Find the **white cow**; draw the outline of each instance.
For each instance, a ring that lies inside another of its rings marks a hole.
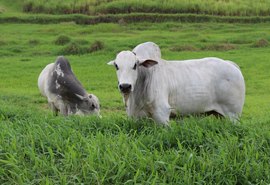
[[[59,112],[65,116],[73,114],[83,115],[88,114],[95,114],[99,115],[100,106],[99,105],[99,101],[97,97],[92,94],[88,94],[77,79],[72,71],[68,60],[61,56],[57,58],[55,63],[48,64],[42,71],[39,76],[38,81],[38,86],[41,94],[47,98],[49,105],[55,114],[57,115]]]
[[[235,63],[217,58],[207,58],[190,60],[176,61],[167,61],[162,59],[144,58],[130,51],[122,51],[116,57],[116,59],[107,64],[116,66],[117,76],[119,84],[119,89],[123,96],[127,109],[128,116],[133,117],[151,117],[157,122],[167,124],[171,115],[179,114],[183,115],[211,113],[220,115],[225,117],[229,117],[232,121],[236,121],[241,114],[245,97],[245,85],[243,76],[239,68]]]

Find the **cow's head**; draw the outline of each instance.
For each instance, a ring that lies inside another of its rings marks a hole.
[[[134,87],[138,77],[138,69],[141,67],[148,68],[158,63],[159,62],[149,59],[140,59],[136,57],[135,53],[134,53],[130,51],[122,51],[117,55],[115,60],[109,62],[108,65],[113,65],[115,66],[118,80],[118,87],[121,93],[126,97],[134,90]]]
[[[85,96],[81,96],[77,94],[75,95],[80,99],[80,103],[77,104],[77,109],[75,114],[82,115],[91,114],[95,114],[99,116],[100,116],[99,114],[100,110],[100,106],[98,98],[93,94],[88,94]]]

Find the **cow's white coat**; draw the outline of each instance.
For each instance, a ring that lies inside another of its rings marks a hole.
[[[124,99],[127,106],[127,115],[133,117],[152,117],[156,122],[167,124],[169,120],[170,115],[175,114],[185,115],[194,114],[199,114],[214,111],[234,121],[238,119],[241,114],[245,97],[245,85],[243,76],[238,66],[232,62],[213,57],[208,58],[178,61],[167,61],[155,56],[154,57],[148,56],[150,60],[143,59],[146,55],[144,52],[141,56],[137,49],[136,55],[129,51],[123,51],[118,54],[115,60],[107,63],[111,65],[117,65],[117,75],[119,84],[127,83],[132,85],[132,89],[128,96],[126,94]],[[137,63],[138,66],[136,70],[131,68]]]

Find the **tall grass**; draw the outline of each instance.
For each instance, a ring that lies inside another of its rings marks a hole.
[[[124,0],[106,0],[102,1],[92,0],[85,0],[75,1],[69,0],[64,2],[59,0],[26,0],[23,5],[23,11],[28,12],[39,13],[62,14],[80,13],[85,14],[108,14],[131,13],[136,13],[140,12],[147,13],[182,13],[205,14],[213,15],[234,16],[265,16],[270,15],[270,0],[262,0],[258,1],[248,0],[224,0],[220,1],[216,0],[165,0],[151,0],[147,1],[141,0],[132,0],[128,1]]]
[[[256,120],[257,127],[250,125],[233,125],[229,122],[208,118],[199,120],[195,118],[184,119],[181,124],[172,124],[170,129],[156,126],[153,122],[145,120],[136,122],[132,120],[116,118],[106,118],[102,120],[88,117],[71,117],[67,118],[44,115],[28,108],[27,111],[9,106],[0,107],[0,174],[0,184],[138,184],[194,184],[198,183],[207,184],[266,184],[270,182],[269,152],[270,146],[269,133],[266,129],[269,120]]]
[[[128,23],[148,22],[152,23],[163,22],[195,22],[199,23],[204,22],[213,22],[236,23],[255,23],[270,22],[270,16],[262,17],[264,16],[251,16],[247,17],[235,16],[222,16],[208,15],[186,14],[168,14],[146,13],[148,14],[142,13],[134,13],[130,14],[113,14],[115,15],[110,14],[106,15],[90,16],[80,14],[58,15],[37,15],[1,16],[0,19],[0,23],[19,23],[42,24],[63,23],[67,22],[68,23],[73,22],[77,24],[87,24],[91,25],[101,23],[118,23],[124,25]]]
[[[116,24],[78,25],[71,22],[55,24],[19,24],[9,23],[1,24],[0,53],[0,185],[17,184],[151,184],[270,184],[270,131],[270,116],[269,112],[270,100],[269,89],[270,85],[269,72],[269,45],[253,45],[263,41],[270,42],[270,25],[266,23],[261,24],[189,23],[188,24],[171,22],[155,24],[148,23],[125,24]],[[147,119],[135,121],[127,118],[121,96],[117,89],[117,81],[115,70],[107,65],[108,61],[113,60],[119,51],[131,49],[138,44],[146,41],[152,41],[157,43],[161,48],[163,58],[171,60],[176,59],[187,59],[213,56],[236,62],[240,67],[245,78],[246,86],[246,98],[241,123],[236,125],[224,120],[216,119],[212,117],[200,118],[193,117],[171,120],[170,127],[166,128],[157,125],[152,121]],[[42,69],[49,63],[53,62],[58,54],[73,42],[82,47],[88,47],[96,52],[82,54],[78,53],[67,52],[66,56],[70,61],[72,69],[87,91],[95,94],[100,98],[102,119],[91,117],[53,117],[47,106],[47,100],[40,95],[37,86],[37,78]],[[55,42],[63,36],[68,36],[69,43],[59,42],[64,44],[60,46]],[[185,50],[185,48],[199,48],[194,51]],[[227,50],[231,44],[236,47],[231,50]]]

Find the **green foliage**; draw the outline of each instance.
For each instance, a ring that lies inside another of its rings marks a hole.
[[[176,45],[178,46],[174,46],[170,48],[170,51],[176,52],[185,51],[198,51],[199,49],[191,45]]]
[[[114,14],[90,16],[78,14],[64,15],[52,15],[40,14],[42,15],[36,14],[32,15],[26,14],[13,15],[6,14],[0,17],[0,23],[28,23],[41,24],[64,23],[68,23],[72,22],[73,23],[86,25],[90,24],[90,25],[94,24],[103,23],[117,23],[124,26],[129,23],[146,22],[156,23],[157,22],[183,22],[187,23],[194,22],[213,22],[236,23],[253,23],[270,22],[270,16],[247,16],[249,17],[241,16],[218,16],[214,15],[194,14],[170,14],[148,13],[133,13],[129,14]]]
[[[269,45],[269,41],[265,39],[260,39],[256,41],[253,45],[253,47],[267,47]]]
[[[104,49],[104,43],[101,41],[94,41],[91,45],[88,51],[91,53],[94,52]]]
[[[82,48],[81,46],[74,42],[71,43],[65,47],[63,49],[59,54],[62,55],[77,55],[86,53],[86,52],[85,48]]]
[[[0,161],[2,172],[0,180],[1,184],[10,182],[33,184],[42,184],[48,181],[54,184],[79,184],[83,183],[96,184],[109,184],[140,183],[144,184],[161,183],[192,184],[202,182],[209,184],[256,184],[269,182],[269,152],[270,144],[268,131],[262,128],[267,127],[269,119],[264,121],[256,120],[257,127],[250,125],[233,125],[229,122],[212,118],[199,119],[195,118],[187,118],[177,124],[172,124],[170,128],[164,128],[156,125],[152,122],[146,120],[134,121],[122,118],[108,118],[100,119],[88,117],[53,117],[30,110],[26,112],[21,109],[12,110],[8,105],[1,112],[0,153]]]
[[[96,52],[104,49],[104,43],[100,41],[94,41],[90,46],[90,47],[83,46],[80,44],[84,43],[83,44],[89,43],[82,40],[78,40],[75,42],[73,42],[68,45],[62,49],[59,53],[59,55],[81,55],[83,54]]]
[[[60,37],[59,35],[55,41],[55,44],[58,45],[64,45],[70,42],[71,40],[68,36],[62,35],[60,35]]]
[[[40,41],[36,39],[30,39],[28,43],[31,45],[36,45],[40,44]]]
[[[55,0],[28,0],[23,2],[23,8],[22,8],[24,12],[40,13],[59,14],[70,14],[74,13],[91,14],[108,14],[131,13],[136,13],[140,12],[149,13],[184,13],[201,14],[233,16],[264,16],[269,15],[269,0],[262,0],[258,3],[251,0],[230,0],[226,1],[206,0],[195,0],[191,1],[187,0],[168,0],[164,1],[158,0],[150,0],[146,1],[142,0],[107,0],[103,1],[93,0],[83,0],[75,1],[69,0],[65,1]]]
[[[207,45],[202,48],[204,50],[210,50],[221,51],[225,51],[232,50],[236,49],[236,46],[233,44],[225,43],[227,44],[213,44]]]
[[[269,106],[270,98],[269,89],[270,85],[269,72],[269,47],[251,47],[251,45],[262,38],[269,40],[270,24],[263,23],[259,24],[185,23],[168,22],[156,24],[142,23],[120,25],[111,23],[92,25],[78,25],[71,22],[55,24],[1,24],[0,53],[0,160],[0,184],[187,184],[269,184],[270,180],[270,139],[269,125],[270,121]],[[122,50],[130,50],[138,44],[147,41],[156,42],[161,48],[163,59],[187,59],[213,56],[236,62],[240,67],[245,78],[246,86],[246,99],[241,123],[235,125],[224,119],[219,120],[212,117],[193,117],[171,120],[170,127],[166,128],[158,125],[151,120],[145,119],[136,121],[127,118],[121,96],[117,89],[117,82],[115,69],[105,63],[114,59],[117,53]],[[54,117],[48,108],[46,99],[40,95],[37,86],[37,78],[42,69],[49,63],[54,62],[59,52],[73,43],[77,48],[87,51],[90,47],[102,49],[97,52],[86,53],[64,54],[70,62],[74,72],[88,92],[96,94],[100,98],[102,119],[89,116]],[[64,46],[53,43],[61,35],[68,35],[71,42]],[[219,45],[235,45],[234,50],[215,49]],[[214,49],[204,50],[203,46],[212,46]],[[170,48],[183,46],[182,50]],[[187,48],[198,48],[193,50]]]
[[[236,45],[228,43],[216,43],[214,44],[203,45],[199,48],[191,45],[182,45],[174,46],[169,49],[172,51],[197,51],[202,50],[219,51],[227,51],[237,49]]]

